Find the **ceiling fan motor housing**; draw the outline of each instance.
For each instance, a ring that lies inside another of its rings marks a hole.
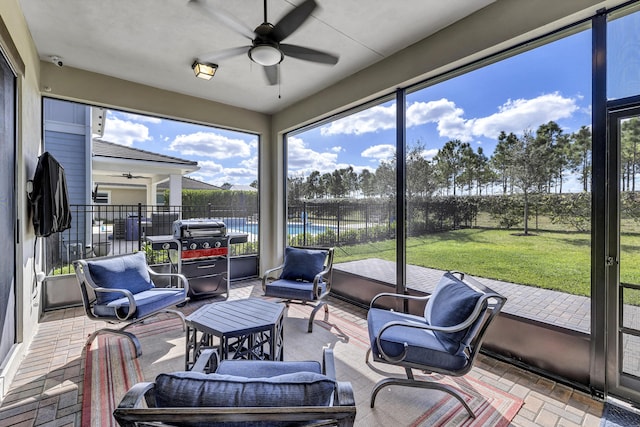
[[[264,66],[271,66],[279,64],[283,60],[284,56],[279,47],[279,44],[270,37],[274,27],[272,24],[265,22],[257,27],[254,31],[256,36],[252,43],[253,46],[248,50],[248,55],[252,61]]]

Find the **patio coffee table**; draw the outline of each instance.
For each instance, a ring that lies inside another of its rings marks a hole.
[[[186,318],[186,344],[185,367],[190,370],[200,354],[204,349],[217,347],[221,359],[283,360],[283,322],[285,307],[283,303],[270,302],[256,298],[233,300],[211,303],[200,308]]]

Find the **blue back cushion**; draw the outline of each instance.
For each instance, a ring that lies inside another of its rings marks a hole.
[[[450,273],[445,273],[436,287],[425,308],[425,319],[430,325],[446,327],[453,326],[461,323],[471,315],[479,299],[483,294],[477,291]],[[443,346],[452,354],[460,354],[469,343],[470,337],[468,333],[473,326],[457,332],[449,333],[434,331],[434,333]]]
[[[101,259],[87,260],[87,263],[91,277],[98,287],[109,288],[126,289],[134,294],[148,290],[155,287],[148,273],[145,254],[143,251],[128,255],[119,257]],[[123,297],[123,294],[114,292],[96,292],[97,304],[106,304],[109,302]]]
[[[281,279],[292,280],[302,280],[312,282],[317,274],[323,270],[328,251],[323,250],[304,249],[288,247],[285,250],[285,258],[284,267],[280,277]]]
[[[230,375],[212,374],[207,374],[191,371],[161,374],[156,378],[155,385],[156,404],[160,407],[271,407],[294,406],[329,406],[332,401],[332,397],[335,386],[335,381],[327,376],[312,372],[297,372],[272,377],[250,378]]]

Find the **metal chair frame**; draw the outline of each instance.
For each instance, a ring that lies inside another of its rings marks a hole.
[[[451,273],[459,275],[461,280],[467,285],[483,294],[478,300],[473,311],[469,317],[457,325],[445,327],[396,321],[385,324],[376,337],[376,352],[372,352],[371,348],[367,350],[365,361],[369,365],[369,356],[373,355],[373,361],[396,365],[404,367],[407,378],[385,378],[379,381],[373,388],[370,399],[370,407],[374,407],[376,396],[383,388],[395,385],[419,388],[440,390],[449,394],[458,400],[464,407],[471,418],[475,418],[475,414],[455,387],[435,382],[416,379],[413,374],[412,369],[418,369],[428,374],[437,373],[448,376],[463,376],[471,370],[476,357],[481,347],[484,336],[490,324],[499,313],[506,302],[506,298],[471,277],[465,277],[464,273],[453,271]],[[396,327],[446,332],[455,332],[467,329],[476,322],[479,316],[485,316],[466,350],[468,361],[463,368],[454,371],[434,366],[413,363],[404,361],[408,344],[404,342],[404,352],[395,357],[385,353],[381,344],[381,336],[386,330]],[[391,298],[423,302],[427,303],[431,296],[416,296],[387,293],[381,293],[374,297],[370,304],[370,310],[374,308],[374,304],[383,298]]]
[[[308,282],[313,284],[313,293],[316,298],[312,300],[300,299],[282,299],[287,306],[291,303],[302,305],[309,305],[313,308],[309,318],[308,327],[308,332],[311,333],[313,328],[313,323],[317,312],[324,307],[325,317],[329,313],[326,297],[330,294],[331,288],[334,252],[334,247],[302,246],[290,246],[299,249],[323,250],[327,252],[327,256],[323,270],[315,276],[313,282]],[[274,277],[274,273],[283,271],[284,263],[276,267],[266,270],[262,278],[262,286],[263,292],[267,293],[267,284],[278,279]],[[325,283],[325,291],[321,292],[320,283]]]
[[[125,324],[120,328],[111,328],[107,327],[96,330],[87,339],[85,346],[89,347],[95,338],[102,333],[110,333],[119,335],[128,339],[134,347],[137,358],[142,354],[140,342],[134,334],[124,329],[136,324],[143,322],[151,317],[164,312],[176,315],[182,322],[183,330],[186,330],[185,316],[179,311],[167,308],[175,304],[168,304],[163,308],[159,309],[154,312],[142,317],[135,317],[137,306],[133,295],[128,289],[108,288],[99,287],[92,278],[86,259],[80,259],[73,262],[82,297],[83,307],[88,318],[98,321],[105,321],[110,324]],[[96,291],[117,293],[128,298],[129,302],[129,309],[124,317],[116,311],[116,317],[107,317],[94,314],[94,306],[96,302]],[[147,265],[147,269],[152,279],[166,279],[170,281],[175,277],[185,290],[185,302],[189,300],[187,296],[189,287],[188,281],[184,275],[175,273],[157,273]],[[124,257],[132,254],[122,254],[99,258],[102,259]]]

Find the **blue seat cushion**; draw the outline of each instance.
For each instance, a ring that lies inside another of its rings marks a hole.
[[[286,247],[283,270],[279,279],[292,280],[300,280],[312,282],[317,274],[323,270],[326,257],[328,252],[324,250],[308,249]]]
[[[211,374],[190,371],[161,374],[157,377],[155,383],[156,404],[160,407],[271,407],[294,406],[331,406],[335,385],[335,381],[324,375],[313,372],[301,372],[291,373],[270,377],[251,378],[242,376],[224,375],[216,373]]]
[[[138,252],[130,255],[92,260],[87,260],[88,268],[92,279],[98,287],[113,289],[126,289],[135,294],[148,290],[154,287],[154,286],[147,269],[146,257],[144,252]],[[122,298],[122,294],[113,292],[96,292],[97,304],[101,305]]]
[[[469,361],[465,353],[457,354],[452,354],[431,331],[402,326],[388,328],[381,336],[381,345],[384,352],[390,356],[395,357],[399,356],[403,351],[405,342],[407,346],[407,353],[403,362],[426,366],[437,367],[450,371],[457,371],[465,367]],[[427,323],[423,317],[376,308],[370,308],[367,319],[371,350],[378,358],[382,358],[377,348],[376,339],[385,324],[392,322],[400,322],[422,326]]]
[[[447,327],[457,325],[465,321],[473,312],[479,299],[484,295],[447,271],[442,277],[425,307],[425,319],[428,324],[438,326]],[[475,324],[459,332],[448,333],[436,331],[435,335],[450,353],[461,353],[469,343],[473,334]]]
[[[270,377],[301,372],[312,372],[322,374],[321,365],[318,361],[274,361],[252,360],[231,360],[223,359],[219,364],[216,370],[217,374],[237,376],[241,376],[251,378]]]
[[[313,294],[313,282],[304,282],[293,280],[280,279],[266,284],[265,294],[266,296],[297,300],[312,301],[317,300],[317,295]],[[326,285],[323,281],[318,284],[319,294],[325,293]]]
[[[173,306],[185,301],[186,296],[183,288],[154,288],[133,295],[136,305],[136,312],[132,318],[140,318],[146,316],[166,307]],[[127,315],[129,311],[129,301],[127,297],[122,297],[115,300],[107,302],[106,304],[95,304],[93,308],[94,314],[101,317],[116,317],[116,310],[123,317]]]

